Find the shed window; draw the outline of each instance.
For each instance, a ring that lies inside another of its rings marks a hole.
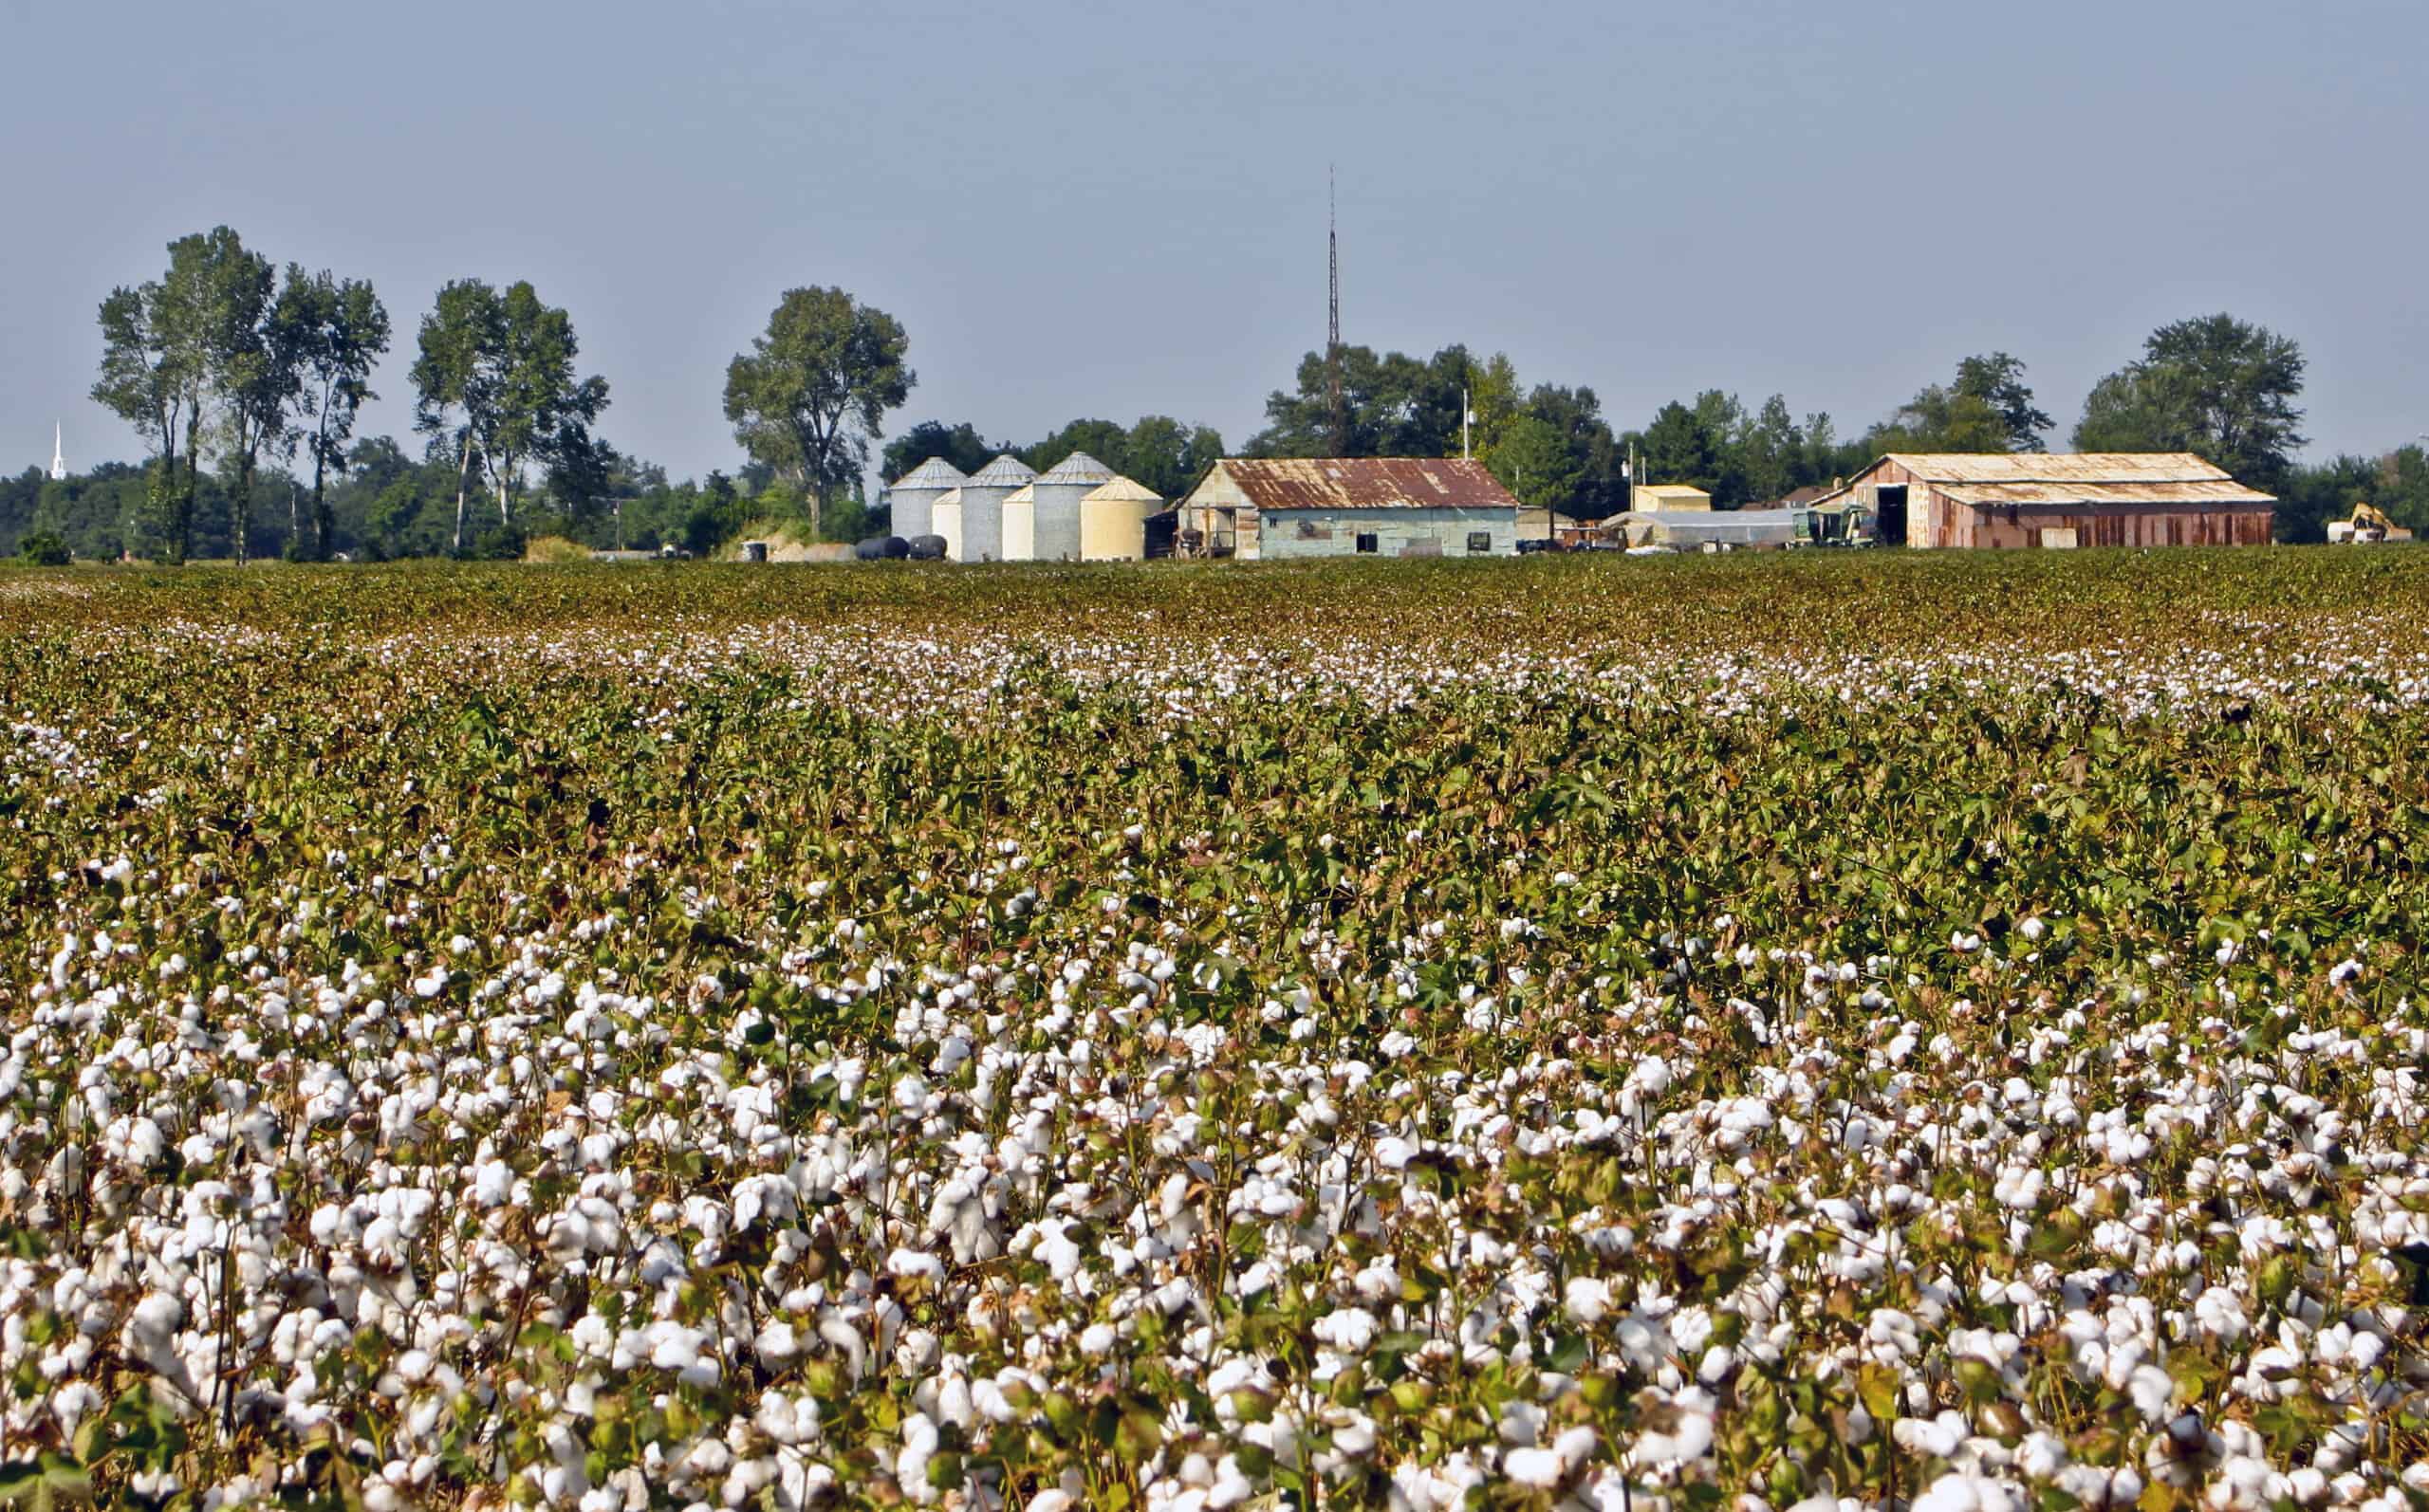
[[[1492,549],[1492,539],[1489,531],[1474,531],[1467,534],[1467,551],[1472,554],[1489,553]]]
[[[1360,532],[1355,535],[1355,549],[1358,554],[1376,554],[1379,550],[1379,541],[1376,533],[1368,532]]]

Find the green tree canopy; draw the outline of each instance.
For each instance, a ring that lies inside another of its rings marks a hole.
[[[2073,442],[2082,451],[2190,451],[2256,489],[2276,491],[2291,474],[2294,452],[2306,443],[2299,430],[2304,412],[2294,404],[2302,391],[2306,363],[2296,341],[2220,312],[2159,327],[2145,341],[2143,358],[2100,381],[2089,396]]]
[[[344,466],[347,446],[362,405],[378,396],[367,386],[372,369],[388,349],[392,334],[389,317],[369,282],[339,279],[327,269],[308,274],[300,265],[288,264],[274,317],[295,355],[297,369],[292,421],[312,462],[310,556],[325,561],[334,551],[334,522],[327,506],[326,474]]]
[[[1952,384],[1929,384],[1865,437],[1866,450],[1875,455],[1890,452],[1986,452],[2044,451],[2043,434],[2055,422],[2037,406],[2032,390],[2024,381],[2025,363],[2007,353],[1963,358]]]
[[[786,290],[751,352],[736,355],[728,368],[723,409],[746,452],[793,479],[812,498],[812,529],[819,529],[819,507],[861,474],[886,411],[901,406],[917,378],[906,362],[907,337],[899,323],[881,310],[862,304],[843,289],[808,287]]]
[[[968,421],[950,426],[933,419],[919,422],[886,445],[881,455],[881,469],[883,479],[889,483],[903,476],[930,458],[941,458],[964,473],[975,472],[995,455],[1012,449],[1011,443],[990,444]]]

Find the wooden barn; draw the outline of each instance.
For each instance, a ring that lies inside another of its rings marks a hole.
[[[2266,545],[2272,540],[2273,497],[2244,487],[2222,470],[2190,453],[1891,453],[1813,505],[1818,508],[1851,507],[1869,518],[1871,535],[1884,544],[1962,548],[2222,545]]]
[[[1256,459],[1224,458],[1215,463],[1178,507],[1181,554],[1252,561],[1327,556],[1439,557],[1512,555],[1517,548],[1519,505],[1479,461],[1431,458]]]

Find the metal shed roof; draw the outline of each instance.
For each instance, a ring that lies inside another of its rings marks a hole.
[[[2103,453],[1889,453],[1817,503],[1834,504],[1884,464],[1894,463],[1957,502],[1975,507],[2046,507],[2078,505],[2180,507],[2272,504],[2273,497],[2246,487],[2216,467],[2190,452]]]
[[[1076,451],[1040,475],[1043,481],[1057,484],[1102,484],[1113,480],[1117,475],[1109,467],[1085,452]]]
[[[1015,488],[1035,478],[1036,472],[1009,452],[997,456],[980,470],[964,480],[967,486],[981,488]]]
[[[1124,476],[1117,476],[1093,489],[1083,497],[1082,503],[1163,503],[1161,495]]]
[[[1400,507],[1518,508],[1518,503],[1479,461],[1464,459],[1361,458],[1353,459],[1224,459],[1216,464],[1260,510],[1344,510]]]
[[[891,487],[898,489],[951,488],[965,481],[965,475],[954,465],[942,457],[930,457],[894,482]]]

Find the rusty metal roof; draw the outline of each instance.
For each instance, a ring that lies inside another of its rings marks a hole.
[[[896,489],[949,489],[965,481],[965,475],[947,459],[937,456],[928,458],[890,485]]]
[[[1956,502],[1978,507],[2042,507],[2063,505],[2209,506],[2272,503],[2272,497],[2248,489],[2229,479],[2216,481],[2083,482],[2028,482],[1981,485],[1934,485],[1938,491]]]
[[[1810,502],[1826,509],[1843,503],[1864,478],[1892,461],[1955,501],[1975,507],[2048,507],[2072,505],[2189,507],[2272,504],[2274,497],[2242,486],[2221,470],[2190,452],[2104,453],[1889,453],[1845,483]]]
[[[2089,484],[2233,483],[2227,473],[2191,452],[2097,452],[2080,453],[1891,453],[1885,459],[1934,484]]]
[[[1335,459],[1225,459],[1216,464],[1260,510],[1360,509],[1399,507],[1517,508],[1518,503],[1479,462],[1467,459],[1381,458]]]

